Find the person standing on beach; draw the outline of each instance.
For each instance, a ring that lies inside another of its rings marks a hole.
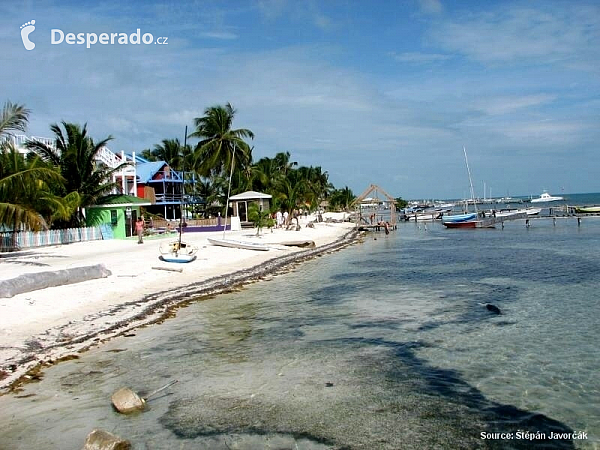
[[[138,244],[142,244],[143,243],[144,223],[143,219],[140,215],[137,220],[135,228],[138,236]]]

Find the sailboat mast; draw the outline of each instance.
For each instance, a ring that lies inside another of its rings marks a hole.
[[[182,248],[181,247],[181,243],[183,223],[184,206],[185,188],[185,158],[182,158],[182,177],[183,181],[182,188],[182,195],[180,205],[180,217],[179,232],[178,249]],[[184,145],[184,152],[187,145],[187,124],[185,128]]]
[[[467,157],[466,148],[464,145],[463,148],[468,175],[469,179],[470,187],[471,201],[472,199],[476,212],[477,208],[475,200],[473,184],[472,183],[472,179]]]
[[[225,239],[226,226],[228,213],[228,208],[230,196],[231,186],[234,164],[235,152],[236,148],[235,145],[235,141],[233,144],[233,148],[230,173],[229,180],[229,182],[226,205],[225,216],[225,221],[223,231],[223,239]]]

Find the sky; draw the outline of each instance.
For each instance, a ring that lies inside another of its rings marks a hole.
[[[545,189],[554,195],[600,191],[600,4],[596,1],[471,1],[415,0],[395,1],[289,0],[103,1],[0,1],[0,102],[22,103],[31,110],[28,135],[52,137],[49,125],[63,121],[85,124],[95,141],[114,136],[108,146],[114,151],[138,152],[171,138],[183,139],[186,130],[208,107],[230,103],[236,110],[233,127],[253,130],[254,160],[288,150],[300,165],[322,167],[337,188],[350,187],[357,196],[374,183],[395,197],[410,199],[469,198],[469,181],[462,149],[466,148],[476,197],[538,195]],[[92,42],[106,32],[105,43]],[[118,43],[124,35],[128,43]]]

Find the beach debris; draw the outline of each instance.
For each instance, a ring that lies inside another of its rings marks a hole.
[[[121,413],[126,414],[137,411],[141,411],[145,409],[146,401],[150,399],[153,396],[164,390],[178,382],[178,380],[174,380],[152,392],[144,398],[140,397],[136,392],[126,387],[121,388],[111,395],[111,401],[116,410]]]
[[[113,274],[103,264],[96,265],[77,267],[61,270],[25,274],[11,279],[0,281],[0,298],[10,298],[16,295],[46,288],[51,287],[72,284],[99,278],[105,278]]]
[[[154,266],[156,267],[152,267],[152,269],[157,270],[162,270],[167,271],[178,272],[180,273],[184,270],[181,268],[172,268],[168,267]]]
[[[131,443],[107,431],[99,429],[93,429],[88,435],[82,450],[131,450]]]
[[[298,240],[296,241],[288,241],[280,242],[279,245],[288,246],[293,246],[303,248],[315,248],[316,246],[315,242],[311,240]]]

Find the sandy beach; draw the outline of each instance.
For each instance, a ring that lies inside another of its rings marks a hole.
[[[160,320],[175,306],[192,298],[220,293],[263,278],[321,253],[336,250],[354,241],[353,224],[346,222],[329,222],[315,223],[313,229],[305,225],[314,218],[310,217],[300,221],[300,231],[279,229],[263,231],[261,237],[255,237],[256,229],[228,232],[227,238],[273,244],[270,251],[262,252],[213,246],[206,239],[210,237],[222,237],[222,232],[210,233],[184,233],[184,239],[199,246],[198,258],[193,263],[177,264],[163,262],[158,259],[160,242],[177,236],[146,239],[143,245],[137,245],[137,239],[94,241],[58,246],[43,247],[2,254],[0,258],[0,281],[9,280],[22,275],[103,264],[111,273],[108,277],[31,291],[0,299],[0,392],[5,392],[22,377],[28,377],[27,372],[40,364],[50,364],[137,327]],[[317,247],[309,249],[276,245],[283,241],[313,240]],[[177,269],[182,271],[161,270],[157,267]]]

